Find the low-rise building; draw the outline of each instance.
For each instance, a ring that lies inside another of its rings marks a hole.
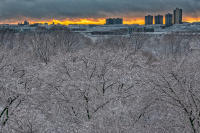
[[[106,25],[120,24],[123,24],[123,19],[121,18],[109,18],[107,19],[106,20]]]

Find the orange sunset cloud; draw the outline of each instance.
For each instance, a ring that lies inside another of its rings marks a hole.
[[[11,19],[13,20],[5,20],[0,22],[0,24],[19,24],[17,23],[24,21],[22,20],[26,20],[30,22],[31,24],[36,23],[40,23],[45,24],[43,23],[54,24],[52,23],[57,24],[65,25],[74,24],[91,24],[102,25],[106,23],[105,18],[95,18],[97,19],[91,18],[79,18],[71,19],[67,19],[57,20],[59,19],[45,20],[46,19],[42,20],[38,19],[24,18],[25,19],[18,21],[20,20]],[[124,19],[123,23],[126,24],[138,24],[143,25],[144,23],[144,18],[124,18]],[[200,22],[200,16],[199,18],[185,17],[183,18],[183,22],[191,22],[189,23],[196,22]],[[165,19],[164,20],[165,22]]]

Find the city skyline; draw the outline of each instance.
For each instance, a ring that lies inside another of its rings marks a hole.
[[[196,0],[170,0],[166,1],[162,0],[147,0],[149,1],[143,0],[138,1],[136,0],[126,0],[122,1],[118,0],[75,0],[77,1],[71,0],[55,0],[57,1],[49,0],[0,0],[0,24],[16,24],[25,20],[27,20],[31,23],[58,23],[66,25],[71,24],[105,24],[105,18],[123,18],[125,24],[145,24],[143,17],[149,14],[155,16],[159,14],[164,16],[167,12],[171,13],[176,7],[184,10],[183,22],[200,22],[200,1]],[[165,20],[162,21],[165,22]]]
[[[24,17],[17,20],[13,19],[9,20],[0,21],[0,24],[16,24],[21,23],[26,20],[30,22],[30,24],[39,23],[43,23],[54,24],[52,23],[65,25],[74,24],[93,24],[102,25],[106,23],[106,19],[110,17],[102,18],[76,18],[72,19],[68,18],[64,19],[57,20],[59,19],[46,19],[48,20],[42,19],[37,19]],[[144,25],[145,23],[144,16],[142,16],[138,18],[130,18],[120,17],[123,18],[123,24],[137,24]],[[183,22],[190,22],[188,23],[196,22],[200,22],[200,16],[199,18],[195,18],[185,17],[183,14]],[[163,17],[163,24],[165,24],[165,17]],[[156,13],[155,15],[151,15],[153,16],[157,15]],[[166,14],[162,14],[163,16]],[[112,17],[110,18],[114,18],[116,17]]]

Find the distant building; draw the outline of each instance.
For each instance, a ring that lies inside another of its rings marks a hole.
[[[165,24],[166,26],[170,26],[174,23],[172,23],[173,21],[173,15],[169,13],[165,15]]]
[[[114,19],[114,24],[123,24],[123,19],[121,18],[118,18]]]
[[[141,26],[130,26],[128,29],[128,33],[131,34],[134,32],[154,32],[154,28]]]
[[[33,23],[35,24],[31,24],[30,27],[37,27],[41,24],[39,23]]]
[[[163,24],[163,16],[162,15],[159,15],[155,16],[155,24]]]
[[[114,24],[114,22],[112,18],[108,18],[107,20],[106,18],[106,25]]]
[[[109,18],[107,19],[106,20],[106,25],[120,24],[123,24],[123,19],[121,18]]]
[[[174,13],[173,16],[174,14],[173,19],[174,24],[182,24],[182,9],[177,8],[174,10]]]
[[[29,24],[29,22],[25,20],[24,23],[18,23],[18,26],[28,26]]]
[[[145,16],[145,25],[152,25],[153,23],[153,16],[149,15],[147,16]]]
[[[29,22],[25,20],[24,23],[24,25],[29,25]]]

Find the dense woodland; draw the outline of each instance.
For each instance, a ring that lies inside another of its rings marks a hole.
[[[41,30],[37,32],[16,32],[4,30],[0,32],[0,133],[200,133],[200,127],[200,36],[196,33],[172,33],[156,35],[153,34],[135,33],[129,36],[98,37],[95,41],[79,33],[73,33],[67,30],[57,30],[51,31]]]

